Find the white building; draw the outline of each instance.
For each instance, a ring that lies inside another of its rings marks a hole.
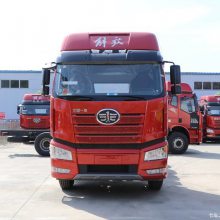
[[[214,95],[218,93],[220,94],[220,71],[219,73],[215,73],[197,72],[182,72],[181,75],[181,82],[183,82],[188,83],[196,94],[198,98],[198,99],[203,95]],[[169,73],[166,73],[166,79],[169,80]]]
[[[41,71],[13,70],[0,70],[0,119],[2,114],[5,114],[5,119],[18,119],[17,110],[17,106],[22,100],[24,94],[29,93],[41,93],[41,88],[42,76]],[[197,95],[198,99],[202,95],[206,95],[217,94],[220,90],[220,73],[182,72],[182,82],[188,83]],[[169,73],[166,73],[166,79],[169,80]]]
[[[23,70],[25,71],[19,70],[0,70],[0,113],[1,115],[5,115],[5,119],[18,119],[17,110],[17,106],[22,100],[24,94],[29,93],[40,93],[41,89],[42,76],[41,71],[31,71]]]

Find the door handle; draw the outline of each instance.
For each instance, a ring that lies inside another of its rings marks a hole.
[[[179,123],[182,123],[182,118],[179,118]]]

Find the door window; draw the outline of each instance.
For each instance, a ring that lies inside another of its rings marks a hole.
[[[177,96],[172,96],[171,103],[171,105],[177,107],[178,103],[178,99]]]
[[[188,113],[191,113],[196,111],[195,103],[193,98],[189,97],[182,97],[181,100],[181,110],[182,110]]]

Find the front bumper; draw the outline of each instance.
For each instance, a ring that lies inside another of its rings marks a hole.
[[[138,150],[128,149],[78,149],[70,147],[52,140],[51,144],[54,146],[65,149],[66,150],[71,151],[73,159],[70,161],[51,158],[51,162],[52,170],[51,172],[53,177],[59,179],[84,180],[153,180],[151,179],[160,180],[166,178],[167,174],[167,158],[158,160],[150,161],[144,161],[144,156],[145,152],[159,148],[167,146],[167,142],[165,141],[161,143],[153,145],[149,147]],[[88,167],[102,167],[100,168],[106,167],[109,169],[105,169],[92,170]],[[117,166],[123,168],[122,171],[115,171],[115,166],[117,169]],[[82,171],[82,167],[86,167],[89,168]],[[130,169],[130,167],[136,167],[136,169]],[[111,170],[111,167],[114,167],[114,171]],[[126,171],[123,169],[128,167],[129,167]],[[151,171],[156,171],[154,173]]]
[[[211,129],[215,132],[214,133],[210,133],[206,132],[205,139],[212,140],[220,140],[220,129]]]

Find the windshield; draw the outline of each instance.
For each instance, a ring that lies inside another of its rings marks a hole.
[[[135,96],[144,98],[161,96],[163,92],[163,85],[162,81],[161,68],[160,64],[132,64],[120,65],[113,64],[109,65],[57,65],[57,73],[55,83],[55,96],[78,96],[95,97],[100,96],[104,97],[111,96],[118,97],[116,96],[124,97]]]
[[[21,106],[21,114],[26,115],[49,115],[50,111],[50,106],[48,105],[25,105]]]
[[[208,105],[207,110],[208,115],[212,115],[219,116],[220,114],[220,106],[209,106]]]

